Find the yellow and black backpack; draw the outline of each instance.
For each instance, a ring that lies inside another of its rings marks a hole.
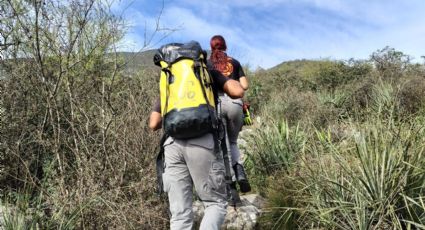
[[[179,43],[172,43],[160,47],[154,57],[154,63],[161,67],[160,86],[160,90],[161,112],[164,130],[167,135],[181,139],[193,138],[213,131],[217,126],[217,120],[212,78],[207,69],[206,62],[206,52],[203,50],[198,42],[193,41],[185,44]]]

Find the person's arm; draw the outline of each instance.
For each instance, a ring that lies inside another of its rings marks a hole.
[[[223,91],[229,96],[234,99],[241,98],[244,96],[244,91],[245,91],[239,82],[235,80],[226,78],[228,79],[223,85]]]
[[[149,118],[149,125],[148,123],[149,128],[155,131],[161,128],[162,124],[162,117],[160,111],[160,101],[161,100],[157,99],[152,109],[152,111]]]
[[[248,80],[240,62],[235,59],[233,59],[234,66],[236,67],[236,73],[235,71],[236,77],[239,81],[242,87],[245,91],[248,89],[249,85]]]
[[[239,81],[226,77],[217,70],[210,68],[210,73],[211,73],[214,80],[214,85],[215,83],[216,87],[220,88],[229,96],[234,99],[241,98],[244,96],[244,90],[241,85]]]
[[[245,91],[248,90],[249,86],[248,79],[247,80],[246,76],[243,76],[239,78],[239,83],[240,81],[241,86]]]
[[[162,124],[162,120],[161,113],[154,111],[152,111],[149,118],[149,128],[154,131],[155,131],[161,128]]]

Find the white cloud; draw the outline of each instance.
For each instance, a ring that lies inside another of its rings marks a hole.
[[[273,0],[266,1],[254,0],[238,0],[230,1],[225,4],[210,0],[200,1],[181,0],[177,2],[167,0],[161,20],[161,26],[172,28],[182,28],[161,42],[183,42],[191,40],[198,40],[204,48],[208,48],[211,35],[222,34],[228,42],[229,54],[254,67],[258,65],[268,68],[287,60],[294,59],[327,57],[336,59],[359,58],[367,58],[374,51],[388,45],[407,53],[419,57],[425,48],[425,44],[421,40],[425,35],[424,19],[422,15],[425,10],[425,3],[419,0],[386,2],[377,0],[362,1],[356,0]],[[150,26],[149,31],[155,23],[156,15],[152,10],[148,12],[138,7],[139,12],[133,12],[129,17],[134,27],[131,34],[126,37],[127,44],[134,44],[140,46],[143,35],[144,23]]]

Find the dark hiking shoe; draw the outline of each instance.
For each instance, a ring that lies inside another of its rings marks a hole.
[[[228,205],[231,206],[237,206],[242,204],[242,202],[240,198],[239,194],[236,187],[236,182],[231,182],[233,183],[228,186],[229,190]]]
[[[251,187],[248,180],[244,169],[242,165],[237,163],[233,167],[235,173],[236,179],[239,185],[240,189],[240,190],[242,193],[246,193],[251,191]]]

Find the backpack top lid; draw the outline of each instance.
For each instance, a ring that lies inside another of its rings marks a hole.
[[[160,66],[160,61],[164,61],[168,63],[168,64],[172,64],[182,59],[187,58],[195,60],[198,60],[202,53],[203,54],[205,55],[205,51],[203,51],[199,43],[195,41],[191,41],[187,43],[172,43],[161,46],[158,50],[154,57],[154,64]]]

